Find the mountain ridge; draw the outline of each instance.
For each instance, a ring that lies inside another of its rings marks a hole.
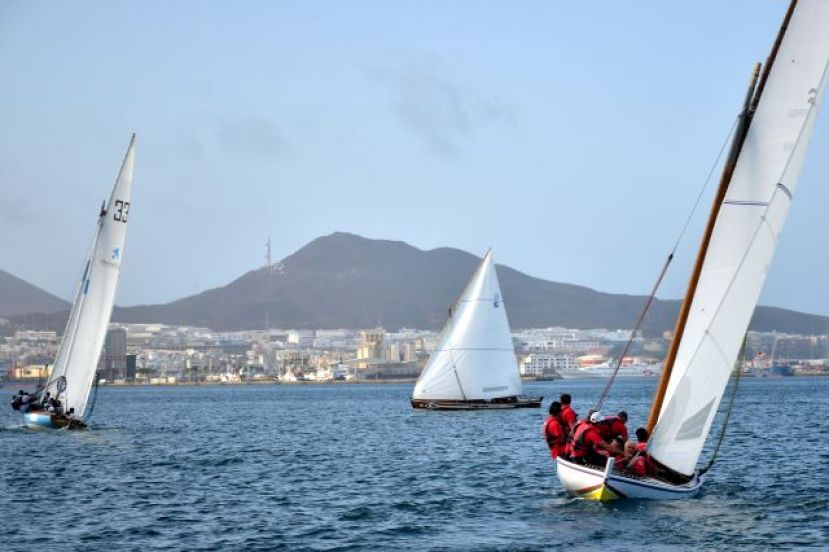
[[[5,317],[21,315],[58,313],[69,308],[70,304],[66,301],[10,273],[0,269],[0,317]]]
[[[408,327],[438,330],[445,323],[448,306],[454,302],[480,261],[476,255],[450,247],[421,250],[403,241],[371,239],[343,232],[336,232],[313,240],[270,268],[266,267],[248,271],[227,284],[166,303],[115,308],[113,322],[143,322],[205,326],[220,331],[259,329],[265,326],[296,329],[385,327],[389,329]],[[511,326],[517,328],[560,326],[575,328],[631,328],[645,300],[646,296],[606,293],[575,284],[552,282],[528,275],[505,265],[496,265]],[[777,330],[793,333],[815,334],[829,332],[829,317],[761,306],[755,312],[751,328],[763,331]],[[655,299],[643,328],[651,336],[673,328],[680,301]]]

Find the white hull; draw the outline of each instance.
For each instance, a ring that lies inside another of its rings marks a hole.
[[[622,474],[613,471],[613,460],[608,461],[608,467],[603,470],[575,464],[559,457],[556,461],[558,476],[562,484],[569,493],[585,499],[604,501],[626,498],[638,499],[671,500],[688,498],[696,494],[704,481],[704,476],[696,476],[686,485],[675,485],[650,478],[641,478]]]

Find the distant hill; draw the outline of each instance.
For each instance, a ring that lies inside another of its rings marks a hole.
[[[227,285],[162,305],[139,306],[116,310],[114,320],[126,322],[154,322],[205,326],[219,330],[263,328],[267,318],[270,327],[295,328],[360,328],[382,326],[391,329],[406,327],[439,329],[445,321],[448,307],[457,297],[480,261],[478,257],[457,249],[443,248],[424,251],[400,241],[376,240],[345,233],[336,233],[314,240],[282,261],[276,270],[262,269],[250,271]],[[500,264],[497,268],[512,328],[559,326],[578,328],[630,328],[646,298],[642,296],[608,294],[581,286],[551,282],[530,276]],[[758,307],[752,323],[752,329],[807,333],[826,333],[829,329],[829,318],[776,308]],[[647,319],[645,330],[652,335],[672,328],[679,306],[678,301],[656,300]]]
[[[0,317],[8,317],[17,315],[57,313],[69,309],[69,303],[7,272],[0,270]]]
[[[217,330],[257,329],[265,326],[287,328],[367,328],[371,327],[440,329],[446,319],[448,306],[454,302],[480,261],[478,257],[457,249],[441,248],[425,251],[399,241],[376,240],[345,233],[336,233],[314,240],[283,260],[274,270],[263,268],[248,272],[227,285],[168,303],[115,309],[112,320],[123,322],[145,322],[205,326]],[[529,276],[506,266],[498,265],[497,269],[512,328],[560,326],[574,328],[630,328],[646,297],[603,293],[582,286],[552,282]],[[808,334],[829,333],[829,318],[770,307],[757,307],[751,329]],[[680,302],[656,300],[643,327],[651,336],[672,329]],[[26,317],[26,323],[62,331],[68,311],[60,313]],[[13,324],[23,323],[22,317],[12,317]]]

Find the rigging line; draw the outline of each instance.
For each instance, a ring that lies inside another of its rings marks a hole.
[[[673,259],[674,255],[672,251],[668,256],[656,281],[646,302],[641,311],[634,327],[622,353],[620,354],[613,372],[608,381],[593,410],[599,411],[604,401],[609,393],[611,387],[621,367],[623,360],[627,355],[638,333],[646,315],[655,297],[657,291]]]
[[[673,247],[671,253],[675,253],[690,224],[697,209],[709,185],[716,168],[719,166],[722,156],[731,140],[733,134],[740,120],[741,113],[735,119],[725,139],[722,144],[718,154],[710,169],[706,179],[696,198],[696,199],[688,215]]]
[[[84,416],[80,416],[88,422],[92,415],[96,402],[99,387],[100,379],[100,375],[97,371],[95,374],[95,385],[94,385],[92,401],[88,413]]]
[[[619,357],[613,372],[609,378],[607,383],[595,406],[595,410],[599,410],[610,390],[620,369],[623,360],[630,350],[639,330],[661,284],[673,259],[677,249],[689,226],[716,169],[719,165],[723,154],[730,141],[740,119],[739,115],[734,121],[715,159],[679,234],[645,303],[622,353]]]
[[[718,456],[719,451],[724,439],[736,399],[738,387],[743,367],[745,364],[745,358],[746,340],[744,336],[741,354],[737,356],[736,375],[734,378],[734,385],[719,437],[711,458],[706,466],[698,471],[698,475],[702,475],[712,468]]]
[[[457,371],[455,360],[451,350],[449,352],[453,370],[459,389],[464,400],[468,400],[462,386],[459,375]]]

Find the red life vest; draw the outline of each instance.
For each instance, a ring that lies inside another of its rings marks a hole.
[[[593,446],[585,442],[585,438],[590,431],[597,431],[594,425],[583,419],[582,421],[578,422],[574,428],[571,443],[571,455],[574,457],[580,457],[586,454],[594,451]]]
[[[631,473],[638,476],[646,476],[648,472],[648,466],[646,456],[642,454],[637,454],[627,463],[626,470]]]
[[[559,417],[555,416],[549,416],[544,425],[544,436],[548,446],[554,459],[566,452],[567,437],[564,425]]]
[[[627,441],[628,435],[627,429],[625,424],[618,416],[609,416],[595,425],[600,434],[604,440],[608,440],[616,438],[617,436],[621,437],[623,441]]]
[[[563,426],[568,435],[568,437],[577,421],[577,415],[570,405],[562,405],[560,417],[563,422]]]

